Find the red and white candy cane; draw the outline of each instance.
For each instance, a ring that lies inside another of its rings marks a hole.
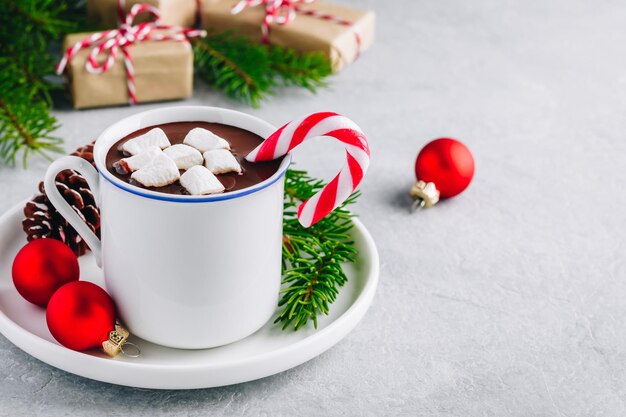
[[[188,38],[205,36],[206,31],[161,25],[160,20],[160,13],[158,9],[148,4],[135,4],[118,29],[111,30],[95,33],[71,46],[66,52],[56,67],[56,71],[59,75],[63,73],[68,63],[80,50],[93,47],[86,62],[86,68],[88,72],[98,74],[108,71],[115,63],[119,50],[122,52],[126,70],[129,99],[132,104],[137,104],[133,60],[127,48],[132,44],[147,41],[173,41],[188,42]],[[134,19],[141,13],[149,13],[156,21],[142,23],[132,26]],[[97,59],[100,54],[108,52],[108,56],[101,65]],[[168,30],[168,33],[155,33],[154,29]]]
[[[299,206],[298,211],[299,222],[305,227],[309,227],[317,222],[343,203],[357,187],[362,180],[368,168],[370,159],[370,151],[367,139],[361,129],[351,120],[341,115],[331,112],[321,112],[312,114],[286,124],[267,138],[264,142],[246,156],[246,160],[253,162],[266,161],[275,159],[285,155],[307,139],[319,137],[331,137],[341,142],[345,148],[346,162],[338,174],[320,191]]]
[[[314,2],[314,0],[240,0],[231,10],[231,14],[237,14],[250,7],[265,5],[265,16],[261,26],[261,41],[264,43],[269,43],[269,37],[270,27],[272,24],[285,25],[293,21],[296,17],[297,13],[332,22],[341,25],[353,28],[354,33],[357,46],[357,57],[360,52],[361,44],[361,39],[358,33],[354,28],[354,23],[348,20],[329,14],[313,10],[302,8],[301,4],[309,4]]]

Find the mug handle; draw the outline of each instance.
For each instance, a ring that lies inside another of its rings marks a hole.
[[[56,210],[60,213],[85,241],[95,256],[97,265],[101,268],[102,262],[102,256],[101,241],[96,235],[79,216],[63,197],[58,190],[56,184],[56,178],[59,173],[64,170],[69,169],[77,171],[86,179],[88,185],[94,196],[96,204],[99,208],[100,202],[100,196],[99,175],[97,171],[89,162],[82,158],[74,156],[67,156],[54,161],[49,167],[46,173],[44,181],[44,188],[48,198]]]

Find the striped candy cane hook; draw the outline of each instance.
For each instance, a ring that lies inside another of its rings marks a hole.
[[[363,132],[353,121],[339,114],[330,112],[321,112],[312,114],[286,124],[267,138],[264,142],[246,156],[246,161],[255,162],[272,160],[285,155],[307,139],[319,137],[330,137],[339,141],[345,146],[346,162],[338,174],[321,190],[298,207],[298,220],[306,228],[316,223],[343,203],[357,187],[362,180],[368,168],[370,159],[370,152],[368,142]]]

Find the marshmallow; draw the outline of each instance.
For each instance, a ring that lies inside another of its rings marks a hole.
[[[137,137],[133,138],[122,144],[121,149],[122,151],[131,155],[135,155],[152,146],[157,146],[162,149],[169,147],[171,144],[164,131],[160,128],[154,128],[146,133]]]
[[[146,187],[160,187],[171,184],[180,178],[180,174],[175,162],[163,153],[162,153],[153,158],[149,165],[143,167],[132,174],[131,179]]]
[[[145,166],[150,165],[153,159],[157,156],[162,153],[161,149],[157,146],[150,146],[141,152],[133,156],[126,158],[121,159],[121,160],[114,163],[113,164],[114,169],[120,174],[125,175],[140,169]]]
[[[175,144],[170,147],[165,149],[163,152],[174,161],[179,169],[184,170],[188,169],[196,165],[202,165],[203,161],[202,154],[196,149],[190,146],[182,144]]]
[[[242,168],[234,156],[230,151],[223,149],[209,150],[203,154],[205,165],[214,175],[232,172],[242,173]]]
[[[223,185],[211,171],[201,165],[196,165],[187,170],[180,178],[181,185],[192,195],[200,195],[218,193],[224,191],[225,187]]]
[[[230,150],[230,145],[226,140],[216,135],[212,132],[203,128],[194,128],[188,132],[183,142],[185,144],[193,147],[202,152],[215,149],[225,149]]]

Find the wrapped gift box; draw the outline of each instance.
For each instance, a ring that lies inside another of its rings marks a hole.
[[[145,41],[128,46],[128,50],[133,60],[137,102],[145,102],[178,99],[191,96],[193,88],[193,54],[191,45],[187,42],[173,41]],[[69,88],[75,108],[84,108],[128,104],[129,99],[126,69],[124,63],[123,54],[119,53],[113,66],[107,71],[97,74],[87,72],[86,62],[92,48],[79,50],[68,63],[65,72],[68,80]],[[90,33],[69,34],[64,41],[64,50],[89,36]],[[106,58],[106,53],[101,53],[98,58],[102,63]]]
[[[375,14],[371,11],[363,11],[320,1],[311,3],[299,4],[303,12],[297,12],[294,20],[284,25],[272,24],[269,31],[269,44],[291,47],[300,52],[318,51],[324,53],[332,63],[333,71],[338,71],[353,61],[374,42]],[[231,10],[237,2],[232,0],[203,0],[201,4],[201,18],[203,27],[217,32],[230,31],[261,40],[261,25],[266,14],[264,5],[247,8],[237,14],[232,15]],[[321,14],[352,23],[350,25],[341,24],[331,19],[319,17]],[[308,11],[318,15],[307,14]]]

